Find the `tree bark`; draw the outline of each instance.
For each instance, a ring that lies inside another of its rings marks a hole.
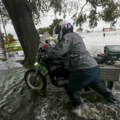
[[[40,38],[39,39],[39,35],[35,27],[32,16],[32,12],[30,8],[29,3],[28,4],[27,0],[2,0],[4,5],[5,5],[6,8],[11,19],[15,30],[22,47],[24,52],[25,58],[24,62],[24,66],[27,67],[31,65],[35,61],[35,57],[37,52],[38,47]]]

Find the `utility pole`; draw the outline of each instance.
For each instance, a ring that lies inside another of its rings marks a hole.
[[[8,47],[9,45],[9,40],[7,38],[7,32],[5,26],[5,25],[2,14],[0,14],[1,20],[3,26],[5,37],[5,38],[8,43]],[[5,56],[7,51],[8,54],[9,57],[9,50],[8,52],[7,49],[6,50],[4,45],[5,54]],[[4,41],[3,40],[3,42],[4,42]]]
[[[1,22],[2,22],[5,35],[7,38],[7,32],[5,26],[4,20],[3,19],[2,14],[0,14],[1,18]]]
[[[0,27],[0,49],[3,51],[0,51],[0,53],[5,57],[0,58],[3,60],[7,60],[6,52],[4,44],[4,42],[1,30],[1,25]]]

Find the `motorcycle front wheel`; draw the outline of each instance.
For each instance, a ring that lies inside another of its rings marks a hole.
[[[28,70],[25,74],[24,78],[25,82],[30,89],[35,90],[41,90],[46,88],[46,80],[44,76],[41,72],[37,73],[37,75],[34,74],[36,74],[36,70],[35,69],[32,69]]]

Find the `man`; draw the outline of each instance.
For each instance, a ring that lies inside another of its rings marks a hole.
[[[68,95],[72,103],[75,108],[75,110],[78,110],[82,106],[82,100],[81,102],[79,91],[83,89],[84,87],[88,86],[92,88],[109,101],[116,104],[117,102],[115,98],[113,96],[109,89],[103,87],[99,79],[99,75],[100,73],[98,65],[96,61],[91,57],[89,53],[86,49],[85,45],[81,37],[77,33],[73,32],[73,26],[65,21],[63,21],[59,23],[55,30],[57,35],[59,35],[59,40],[55,47],[50,51],[49,56],[51,58],[63,58],[63,61],[70,71],[69,81],[68,85],[66,89]]]

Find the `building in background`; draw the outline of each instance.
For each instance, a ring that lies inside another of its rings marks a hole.
[[[110,27],[111,28],[107,28],[103,27],[102,31],[104,32],[115,31],[116,31],[116,28]]]

